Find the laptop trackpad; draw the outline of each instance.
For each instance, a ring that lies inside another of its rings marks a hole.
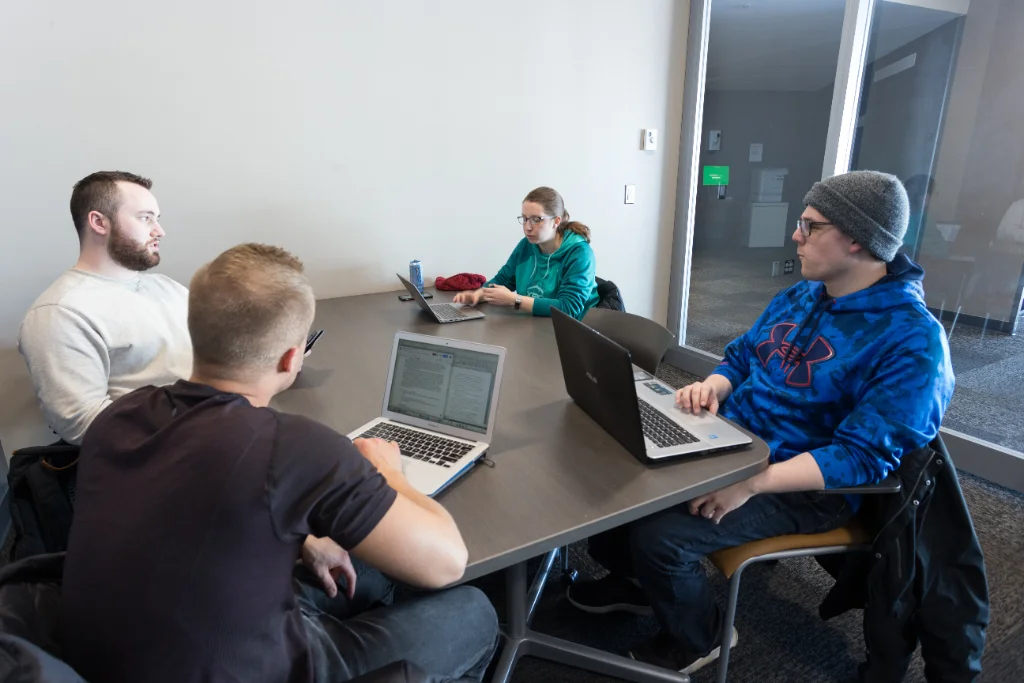
[[[681,410],[675,403],[675,396],[673,392],[657,382],[652,381],[643,383],[646,392],[645,399],[688,431],[696,436],[706,439],[713,439],[722,428],[723,422],[705,410],[698,415]]]

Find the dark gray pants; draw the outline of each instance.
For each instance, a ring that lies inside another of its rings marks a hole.
[[[296,570],[294,584],[313,658],[317,683],[340,683],[370,672],[396,661],[405,660],[428,672],[437,683],[460,680],[480,681],[494,653],[498,640],[498,626],[495,612],[485,595],[477,589],[467,586],[420,594],[394,602],[394,585],[378,571],[352,558],[358,576],[354,598],[350,601],[345,594],[343,582],[339,582],[339,594],[334,600],[327,597],[315,576],[302,567]]]
[[[679,505],[591,538],[589,542],[589,554],[614,575],[638,579],[648,598],[662,629],[670,634],[694,657],[704,656],[715,647],[723,618],[723,610],[713,599],[701,561],[708,553],[753,541],[788,534],[820,533],[840,527],[848,521],[852,512],[845,496],[818,492],[757,495],[739,508],[728,514],[716,525],[711,520],[690,514],[687,504]]]

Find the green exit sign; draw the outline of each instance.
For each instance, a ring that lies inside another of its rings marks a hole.
[[[703,185],[729,185],[729,166],[703,166]]]

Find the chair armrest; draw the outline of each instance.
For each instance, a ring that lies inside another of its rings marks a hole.
[[[888,494],[901,492],[902,486],[901,480],[894,474],[890,473],[883,481],[876,484],[872,484],[850,487],[833,488],[824,490],[823,493],[834,494]]]

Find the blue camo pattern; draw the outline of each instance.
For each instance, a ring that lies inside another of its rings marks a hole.
[[[922,284],[923,269],[901,253],[889,266],[888,275],[871,287],[836,299],[829,299],[821,282],[803,281],[779,293],[750,330],[727,347],[723,363],[714,372],[727,378],[735,389],[721,408],[721,414],[761,436],[770,445],[772,462],[781,462],[809,451],[821,469],[827,489],[879,482],[898,466],[903,454],[928,444],[936,435],[955,386],[945,331],[925,307]]]

